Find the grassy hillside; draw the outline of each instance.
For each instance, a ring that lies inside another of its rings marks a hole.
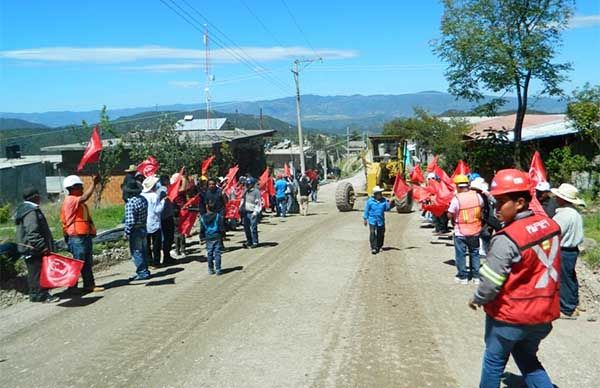
[[[31,122],[25,120],[12,118],[0,118],[0,130],[4,130],[27,129],[37,129],[50,128],[42,124]]]

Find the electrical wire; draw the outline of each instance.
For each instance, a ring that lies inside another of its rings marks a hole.
[[[291,10],[285,0],[281,0],[281,2],[287,11],[288,14],[298,30],[311,50],[313,51],[316,57],[320,57],[316,51],[309,41],[307,36],[304,31],[301,27]]]
[[[244,0],[239,0],[240,2],[248,11],[255,19],[261,26],[268,35],[273,39],[276,44],[282,47],[285,45],[277,38],[277,37],[266,25],[262,20],[247,4]]]

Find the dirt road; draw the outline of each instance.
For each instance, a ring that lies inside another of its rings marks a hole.
[[[203,256],[197,251],[183,263],[158,271],[153,279],[141,284],[128,284],[125,280],[133,271],[132,263],[121,263],[97,278],[109,288],[104,293],[52,305],[22,303],[0,311],[0,387],[447,387],[472,387],[477,385],[482,351],[483,313],[470,311],[465,304],[474,287],[453,284],[452,248],[430,244],[430,231],[418,228],[418,214],[388,214],[387,250],[376,256],[370,254],[360,212],[338,213],[333,204],[334,185],[322,187],[319,204],[311,205],[309,217],[269,218],[259,227],[263,247],[253,250],[240,249],[241,233],[235,233],[226,245],[235,250],[224,255],[225,276],[208,277]],[[600,379],[600,324],[581,321],[557,321],[555,329],[540,351],[542,359],[558,387],[593,387]],[[518,374],[517,369],[510,363],[507,371]],[[508,376],[510,387],[518,379]]]

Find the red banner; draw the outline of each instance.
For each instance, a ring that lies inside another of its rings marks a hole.
[[[189,235],[197,219],[198,215],[198,211],[190,211],[188,207],[198,207],[200,204],[200,196],[196,195],[187,202],[183,207],[180,212],[180,218],[178,228],[179,233],[185,236]]]
[[[422,170],[420,166],[420,164],[417,164],[413,170],[410,176],[410,179],[412,183],[416,184],[420,184],[425,182],[425,178],[424,178]]]
[[[451,177],[453,179],[455,176],[460,175],[467,175],[471,172],[468,164],[462,160],[459,160],[459,161]]]
[[[413,193],[413,200],[417,202],[421,202],[426,200],[427,199],[428,199],[431,194],[428,192],[426,188],[417,185],[413,185],[412,187]]]
[[[453,188],[454,190],[454,185],[453,181],[442,168],[436,165],[434,169],[434,173],[440,178],[440,181]]]
[[[201,175],[205,177],[211,164],[214,161],[215,157],[214,155],[213,155],[204,160],[201,165]]]
[[[261,191],[266,190],[268,186],[268,182],[270,179],[270,174],[269,167],[267,167],[262,174],[259,179],[259,188]]]
[[[160,166],[157,160],[152,156],[148,156],[148,158],[142,162],[137,166],[137,171],[145,177],[147,177],[155,175],[158,170],[159,170]]]
[[[401,176],[401,174],[397,174],[395,180],[393,188],[393,192],[397,199],[401,200],[402,199],[406,196],[411,189],[410,186],[409,187]]]
[[[225,194],[229,194],[230,189],[235,186],[236,182],[236,176],[239,170],[239,166],[235,164],[235,166],[230,168],[226,176],[225,175],[226,182],[225,186],[222,189]]]
[[[428,164],[426,172],[433,172],[435,168],[437,165],[439,157],[438,155],[435,155],[431,162]]]
[[[546,170],[540,155],[538,151],[535,151],[530,165],[529,174],[531,179],[532,187],[535,188],[539,182],[547,182],[547,177]]]
[[[83,155],[77,168],[77,172],[79,172],[83,169],[86,164],[91,163],[95,163],[99,162],[101,152],[103,147],[101,139],[98,130],[98,126],[95,126],[92,132],[91,138],[84,151]]]
[[[225,212],[225,219],[233,219],[240,220],[240,213],[239,211],[240,201],[239,199],[235,199],[233,200],[229,200],[226,205]]]
[[[168,186],[167,192],[167,196],[172,202],[176,199],[179,194],[179,193],[183,179],[185,168],[183,167],[180,171],[176,179],[173,183]]]
[[[84,264],[84,261],[71,258],[53,253],[51,253],[42,257],[42,263],[40,275],[40,287],[45,288],[72,287],[77,284],[80,274]]]
[[[287,163],[284,163],[284,176],[288,177],[292,175],[289,167]]]

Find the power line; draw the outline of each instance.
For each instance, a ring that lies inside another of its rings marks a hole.
[[[244,0],[239,0],[240,2],[257,21],[261,26],[271,37],[275,42],[277,44],[282,47],[284,46],[274,33],[271,32],[271,31],[265,24],[261,19],[247,4]]]
[[[285,0],[281,0],[281,1],[283,5],[286,9],[288,14],[292,20],[298,30],[303,37],[305,41],[309,47],[314,53],[316,57],[320,57],[316,51],[309,41],[307,36],[295,17],[292,12]]]
[[[240,47],[206,17],[185,0],[182,0],[186,5],[203,19],[212,29],[222,36],[222,38],[212,35],[213,42],[227,52],[234,58],[254,71],[258,74],[257,68],[269,70],[257,62],[251,57]],[[164,0],[160,1],[181,17],[194,28],[200,32],[205,33],[198,25],[202,25],[202,23],[181,6],[174,0],[168,0],[173,6],[169,4]],[[289,87],[286,83],[274,76],[270,76],[267,71],[262,73],[261,77],[278,87],[286,93],[290,93]],[[223,40],[227,41],[238,50],[238,52],[229,48]],[[177,9],[172,7],[175,6]]]

